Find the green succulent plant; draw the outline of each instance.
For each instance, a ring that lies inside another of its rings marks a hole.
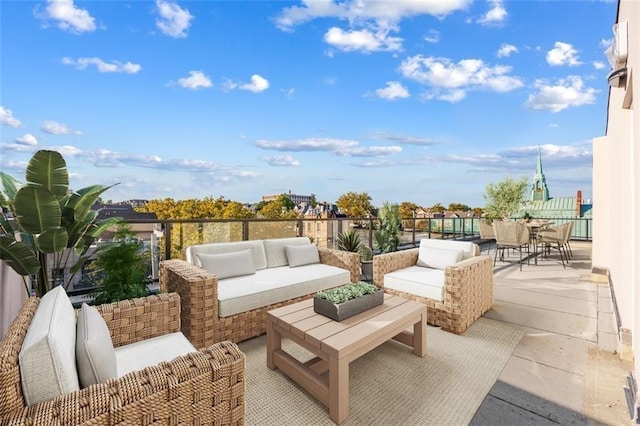
[[[15,272],[22,276],[26,291],[30,293],[27,277],[31,278],[37,295],[41,296],[49,290],[58,277],[49,275],[49,266],[55,275],[69,261],[71,250],[80,258],[70,269],[72,273],[65,285],[66,289],[73,277],[89,259],[87,253],[91,245],[102,232],[120,221],[117,217],[101,220],[97,219],[98,212],[90,208],[109,187],[94,185],[75,191],[69,190],[69,177],[65,161],[59,152],[46,150],[40,150],[33,155],[26,168],[26,184],[22,184],[7,173],[0,172],[2,187],[0,194],[0,259],[4,260]],[[102,249],[98,247],[91,255]]]
[[[358,250],[362,244],[360,236],[354,229],[352,229],[338,235],[338,248],[341,250],[351,252],[358,252]]]
[[[316,296],[336,304],[347,302],[347,301],[361,297],[367,294],[374,294],[379,289],[375,285],[363,282],[358,282],[349,284],[329,290],[317,292]]]

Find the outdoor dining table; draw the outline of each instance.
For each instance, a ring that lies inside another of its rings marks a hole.
[[[529,230],[530,234],[530,241],[533,246],[534,256],[534,261],[537,266],[537,258],[538,254],[537,245],[538,247],[537,240],[537,235],[538,231],[544,229],[548,226],[554,224],[554,222],[546,220],[534,220],[527,222],[525,224]]]

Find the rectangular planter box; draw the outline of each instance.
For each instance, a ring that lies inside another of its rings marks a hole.
[[[382,304],[384,300],[384,292],[382,289],[378,289],[375,293],[366,295],[357,299],[353,299],[343,303],[337,304],[332,303],[324,299],[318,297],[314,297],[314,311],[336,321],[340,321]]]

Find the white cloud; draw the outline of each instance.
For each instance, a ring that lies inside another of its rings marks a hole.
[[[593,88],[585,87],[582,78],[578,76],[570,76],[565,79],[560,79],[555,85],[551,85],[542,80],[537,80],[535,84],[537,92],[528,96],[527,105],[534,109],[549,110],[555,113],[571,107],[575,107],[587,104],[591,104],[595,103],[595,94],[600,92]]]
[[[46,20],[49,19],[55,21],[60,29],[78,34],[85,32],[91,32],[95,31],[96,27],[93,16],[91,17],[87,10],[78,8],[74,4],[73,0],[48,0],[46,9],[42,13],[37,8],[34,13],[37,18]]]
[[[606,66],[603,62],[599,61],[594,61],[592,64],[595,69],[597,70],[601,70],[605,68]]]
[[[362,147],[357,141],[326,138],[308,138],[306,139],[285,141],[281,140],[270,141],[264,140],[257,140],[254,144],[262,149],[289,152],[331,152],[338,156],[351,157],[366,157],[383,156],[393,154],[402,151],[402,148],[397,146],[384,146]]]
[[[392,100],[400,98],[408,98],[410,95],[406,87],[402,86],[400,82],[394,81],[388,81],[386,87],[378,89],[375,92],[376,96],[385,99]]]
[[[432,29],[430,30],[429,30],[428,34],[423,37],[423,40],[429,43],[430,43],[434,44],[439,42],[440,40],[440,34],[437,30],[433,29]]]
[[[88,66],[92,65],[96,66],[97,70],[102,73],[119,73],[136,74],[142,69],[141,65],[128,62],[124,63],[117,61],[113,61],[112,63],[108,63],[97,57],[86,57],[75,59],[75,60],[69,57],[64,57],[61,62],[65,65],[75,66],[78,69],[82,70],[87,69]]]
[[[53,121],[49,120],[50,121],[44,121],[40,129],[47,133],[57,135],[65,135],[70,134],[81,135],[82,132],[70,129],[67,125]]]
[[[213,84],[208,76],[206,76],[203,72],[199,71],[189,71],[189,76],[178,79],[178,85],[184,88],[195,90],[203,88],[209,88],[213,86]]]
[[[156,0],[157,11],[160,16],[156,21],[157,27],[166,35],[176,38],[182,38],[187,36],[186,32],[191,24],[191,20],[195,18],[190,14],[188,10],[180,7],[177,3],[164,0]]]
[[[366,29],[345,31],[336,27],[332,27],[327,32],[324,37],[326,43],[338,49],[346,52],[353,51],[359,51],[367,53],[378,51],[396,51],[401,49],[403,39],[396,37],[389,36],[389,29],[380,29],[375,32]]]
[[[38,145],[38,142],[36,138],[31,134],[26,134],[21,137],[16,138],[15,142],[21,145],[33,147]]]
[[[268,80],[257,74],[253,74],[251,78],[251,82],[249,83],[243,84],[239,86],[240,89],[250,91],[254,93],[261,93],[269,88],[269,84]]]
[[[515,46],[510,44],[504,43],[500,46],[500,47],[497,53],[497,57],[508,57],[512,54],[518,52],[518,48]]]
[[[295,94],[295,88],[291,88],[289,89],[281,89],[281,91],[287,98],[292,99]]]
[[[489,11],[479,19],[476,21],[480,24],[485,25],[499,25],[505,20],[507,16],[507,12],[502,3],[502,0],[488,0],[487,2],[490,6]]]
[[[581,65],[583,63],[579,61],[578,53],[576,49],[570,44],[562,42],[555,42],[554,48],[548,51],[546,55],[546,60],[549,65],[554,66],[560,66],[564,65],[573,66]]]
[[[371,138],[381,140],[387,140],[402,144],[410,145],[423,146],[429,146],[437,143],[428,138],[410,136],[398,134],[394,134],[379,132],[380,133],[375,133],[370,136]]]
[[[479,59],[464,59],[455,64],[448,58],[425,57],[421,55],[405,58],[400,66],[400,70],[403,75],[420,83],[431,87],[434,91],[428,94],[426,98],[435,98],[451,102],[456,102],[464,98],[468,90],[485,89],[500,93],[508,92],[523,86],[522,81],[518,78],[507,75],[511,72],[511,67],[498,65],[491,67]]]
[[[613,41],[613,38],[609,38],[611,39],[601,39],[599,46],[603,48],[607,48],[612,45]]]
[[[13,112],[9,109],[3,108],[5,107],[0,106],[0,124],[5,125],[9,127],[16,128],[22,127],[22,122],[13,116]]]
[[[300,162],[292,157],[291,155],[285,155],[281,156],[277,156],[261,157],[261,160],[267,163],[272,166],[283,167],[295,167],[300,165]]]

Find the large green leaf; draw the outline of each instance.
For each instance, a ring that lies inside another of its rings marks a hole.
[[[91,210],[86,216],[83,221],[77,222],[73,220],[67,224],[68,233],[69,235],[67,245],[68,248],[74,247],[80,242],[97,217],[98,213],[99,212]]]
[[[68,193],[69,179],[65,160],[58,151],[40,150],[34,154],[27,165],[26,176],[27,183],[45,188],[60,198]]]
[[[39,248],[42,252],[49,253],[55,253],[60,252],[65,249],[67,245],[68,235],[66,229],[60,227],[56,228],[51,228],[46,230],[38,236],[37,240]]]
[[[102,194],[109,189],[115,185],[105,187],[100,185],[92,185],[94,186],[87,187],[77,191],[80,196],[80,198],[77,202],[74,208],[74,217],[76,221],[82,220],[88,214],[92,207],[100,196]]]
[[[35,234],[39,234],[50,228],[56,228],[60,226],[61,222],[61,211],[56,196],[50,191],[41,187],[25,186],[20,189],[16,194],[14,204],[16,219],[23,230],[29,233]]]
[[[9,266],[15,270],[18,274],[23,276],[36,274],[40,269],[40,263],[34,253],[23,243],[6,236],[0,236],[0,259],[4,260]]]
[[[1,214],[0,212],[0,226],[1,234],[5,234],[8,235],[13,236],[15,230],[13,226],[3,211]]]
[[[0,179],[2,182],[3,190],[8,200],[12,200],[15,196],[17,192],[20,185],[18,181],[12,176],[0,171]]]

